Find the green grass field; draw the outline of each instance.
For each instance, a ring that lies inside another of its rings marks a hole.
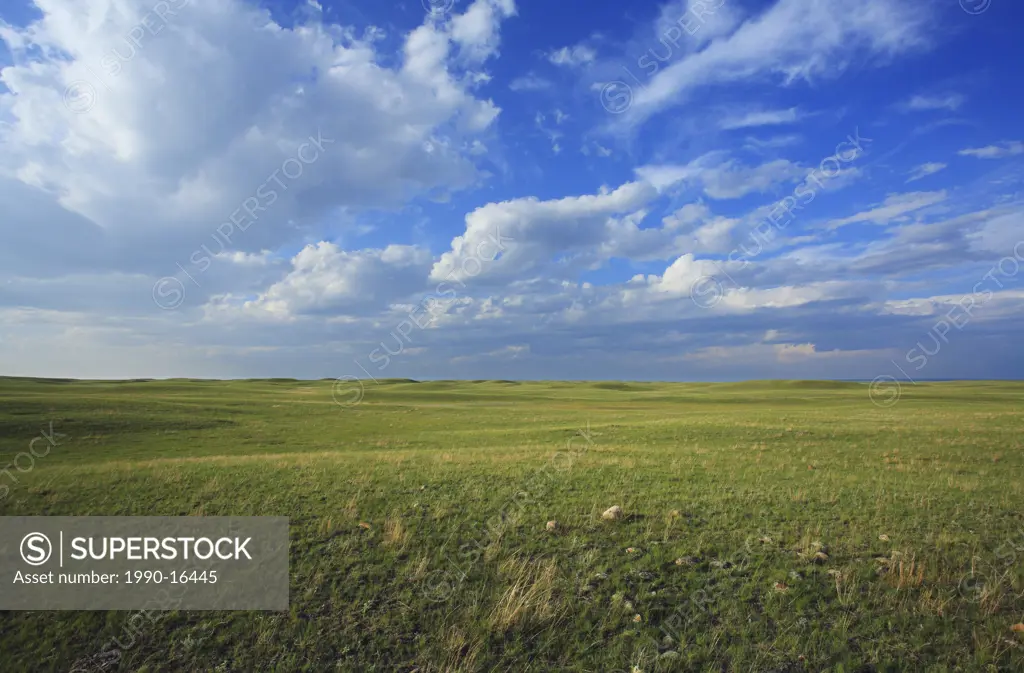
[[[64,434],[46,455],[8,468],[0,515],[281,515],[291,517],[291,612],[162,612],[125,637],[128,612],[1,613],[0,670],[263,671],[1024,671],[1024,634],[1012,629],[1024,619],[1024,384],[973,382],[908,385],[892,407],[874,405],[864,384],[820,382],[708,384],[453,382],[370,382],[359,405],[335,404],[331,380],[73,382],[0,378],[0,467],[11,464],[44,429]],[[603,521],[600,514],[614,504],[623,508],[621,521]]]

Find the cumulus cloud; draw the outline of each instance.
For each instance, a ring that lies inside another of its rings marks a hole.
[[[419,195],[448,193],[471,185],[479,176],[467,140],[488,131],[500,111],[493,102],[476,94],[472,69],[497,52],[499,22],[515,14],[512,0],[477,0],[445,25],[429,21],[406,34],[396,59],[379,54],[378,33],[312,21],[289,28],[276,24],[267,12],[237,0],[173,4],[161,17],[145,0],[125,0],[116,12],[101,4],[55,0],[39,4],[40,17],[24,27],[5,25],[2,36],[15,62],[0,73],[6,89],[0,96],[1,179],[20,182],[47,193],[64,210],[87,221],[116,253],[105,256],[114,265],[127,258],[171,261],[186,256],[262,187],[276,192],[258,224],[225,246],[247,252],[276,247],[294,234],[291,223],[308,222],[332,210],[393,207]],[[315,155],[307,146],[310,137],[326,139]],[[0,235],[8,241],[13,226]]]
[[[424,279],[432,261],[430,252],[414,246],[390,245],[386,248],[346,252],[333,243],[323,242],[305,247],[292,259],[292,271],[254,299],[241,304],[243,311],[252,314],[262,313],[277,318],[288,318],[297,314],[329,312],[333,315],[342,315],[351,310],[384,309],[390,301],[402,298],[424,287]]]

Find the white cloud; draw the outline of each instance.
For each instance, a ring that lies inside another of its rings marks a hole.
[[[928,46],[925,28],[932,19],[928,8],[919,4],[912,7],[897,0],[820,0],[810,3],[805,0],[780,0],[767,10],[747,20],[729,34],[713,40],[702,50],[688,54],[657,72],[643,89],[635,93],[632,106],[627,113],[620,115],[621,123],[636,124],[663,109],[687,98],[694,90],[709,85],[751,80],[775,80],[787,85],[797,82],[834,77],[843,72],[855,58],[883,61],[901,53]]]
[[[579,67],[587,65],[593,62],[597,56],[596,51],[592,48],[584,45],[580,45],[575,47],[563,47],[553,51],[548,54],[548,59],[552,64],[565,67]]]
[[[715,199],[736,199],[751,193],[766,193],[778,184],[795,181],[805,176],[808,171],[785,159],[778,159],[756,166],[744,166],[736,161],[724,158],[723,153],[714,152],[702,156],[686,165],[655,165],[641,167],[635,170],[638,176],[660,188],[683,181],[700,184],[707,195]]]
[[[828,223],[828,229],[836,229],[850,224],[861,223],[870,223],[880,225],[885,225],[903,216],[931,205],[943,202],[947,199],[947,194],[945,190],[936,192],[915,192],[889,195],[880,206],[845,218],[833,220]]]
[[[539,91],[548,90],[553,87],[553,83],[549,80],[531,73],[520,77],[513,80],[509,85],[510,90],[518,92],[523,91]]]
[[[773,150],[793,146],[799,144],[803,139],[800,135],[793,134],[773,136],[763,139],[751,137],[746,137],[744,148],[750,151],[763,153],[766,150]]]
[[[451,38],[473,62],[481,62],[494,55],[498,47],[500,22],[517,14],[514,0],[475,0],[463,14],[454,16],[451,23]]]
[[[754,127],[790,124],[797,122],[802,116],[796,107],[787,109],[755,111],[746,113],[742,115],[725,117],[719,122],[719,127],[725,130],[731,130]]]
[[[356,37],[354,29],[312,22],[286,29],[273,23],[268,12],[234,0],[185,4],[138,47],[125,39],[153,7],[147,0],[120,2],[123,11],[109,11],[105,4],[55,0],[40,4],[41,16],[24,28],[7,26],[2,34],[15,62],[0,72],[7,90],[0,94],[1,175],[46,191],[64,208],[102,231],[106,244],[123,252],[105,256],[115,265],[160,260],[169,267],[188,255],[265,184],[275,191],[275,199],[262,198],[259,224],[232,238],[229,248],[245,252],[273,249],[295,234],[293,226],[339,208],[395,207],[418,195],[445,193],[467,187],[479,177],[468,149],[473,136],[488,131],[500,110],[490,101],[474,95],[475,79],[454,60],[453,47],[477,68],[479,59],[492,55],[497,41],[496,19],[508,16],[511,2],[477,1],[446,25],[423,24],[405,36],[398,57],[378,53],[375,39]],[[309,165],[294,160],[301,145],[319,134],[330,141]],[[78,90],[95,94],[62,100],[66,88],[79,81]],[[281,178],[282,164],[292,158],[285,172],[303,171],[295,181]],[[0,248],[14,234],[0,230]],[[274,189],[272,176],[284,183]],[[37,225],[52,229],[53,220]]]
[[[970,148],[958,151],[958,154],[964,156],[972,156],[981,159],[993,159],[1022,154],[1024,154],[1024,142],[1018,141],[1003,141],[998,144],[979,148]]]
[[[920,165],[914,168],[910,171],[907,183],[919,180],[929,175],[931,175],[941,171],[947,168],[947,164],[938,162],[929,162]]]
[[[964,102],[964,97],[959,94],[947,94],[945,95],[916,95],[911,98],[902,105],[903,109],[909,111],[942,110],[956,111]]]
[[[791,343],[757,343],[739,346],[712,346],[698,349],[684,355],[683,359],[709,362],[734,364],[738,363],[761,364],[773,361],[786,364],[809,360],[830,360],[843,358],[862,359],[865,355],[885,353],[880,350],[855,350],[847,351],[836,349],[828,351],[819,351],[814,343],[795,344]]]
[[[276,318],[290,318],[303,313],[330,311],[332,315],[344,314],[356,309],[363,311],[368,307],[383,309],[390,301],[402,298],[422,288],[432,262],[430,252],[414,246],[390,245],[386,248],[348,252],[328,241],[305,247],[292,259],[292,271],[256,298],[241,303],[241,311],[253,315],[263,314]],[[222,308],[239,303],[230,301],[214,304],[214,308]]]
[[[605,231],[609,218],[638,210],[658,195],[656,189],[647,182],[630,182],[612,191],[604,190],[598,194],[543,201],[531,197],[484,205],[467,215],[465,233],[453,239],[450,251],[444,253],[434,266],[430,275],[431,282],[450,280],[465,282],[471,278],[497,278],[526,277],[549,264],[556,253],[591,248],[606,238]],[[505,250],[505,238],[514,241]]]

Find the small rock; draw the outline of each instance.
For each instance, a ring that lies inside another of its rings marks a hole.
[[[557,521],[553,520],[552,521],[548,521],[546,525],[546,530],[549,531],[555,531],[558,529],[558,525]]]
[[[623,514],[621,507],[616,505],[609,508],[602,514],[602,519],[611,521],[618,520],[622,518]]]

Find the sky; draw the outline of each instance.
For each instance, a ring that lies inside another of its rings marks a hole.
[[[1023,5],[1012,0],[697,0],[615,2],[523,0],[306,0],[5,0],[0,6],[0,375],[89,378],[242,377],[659,380],[1020,378],[1024,373],[1024,230]]]

